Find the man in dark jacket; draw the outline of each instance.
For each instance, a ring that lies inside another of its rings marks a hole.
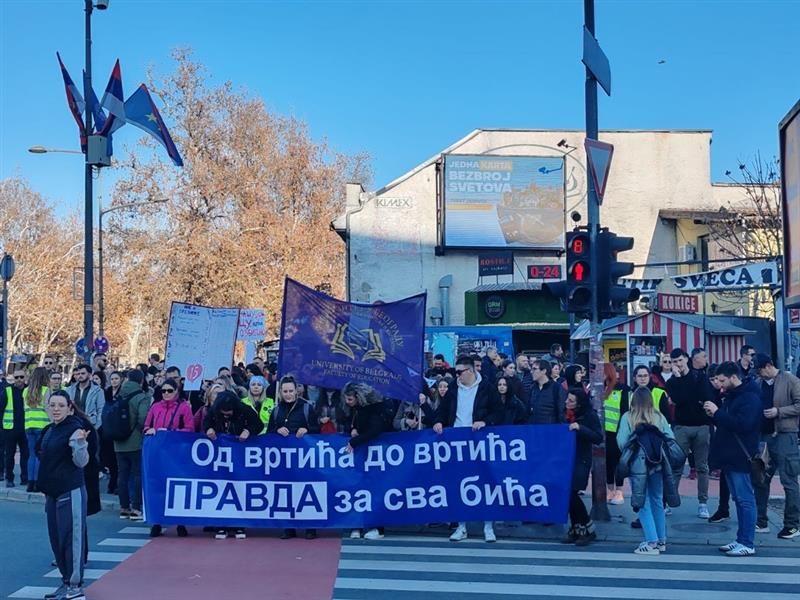
[[[675,406],[673,429],[676,440],[686,455],[693,454],[697,473],[698,518],[708,519],[710,515],[707,507],[709,479],[708,457],[710,441],[709,419],[703,408],[704,403],[712,399],[710,382],[701,368],[689,368],[689,356],[682,348],[674,348],[671,353],[673,375],[666,383],[668,394]],[[683,465],[677,466],[673,473],[678,487],[682,476]],[[695,361],[694,365],[703,366],[701,361]]]
[[[562,421],[563,409],[566,393],[562,386],[551,379],[552,369],[550,362],[543,360],[534,361],[531,369],[534,385],[531,392],[530,404],[531,416],[530,423],[535,424],[554,424]]]
[[[755,555],[754,541],[756,521],[756,504],[751,477],[751,458],[758,449],[762,410],[757,385],[751,381],[742,384],[739,367],[733,362],[726,362],[719,365],[716,371],[717,380],[725,395],[725,401],[721,407],[711,401],[706,401],[703,408],[716,426],[716,430],[711,450],[711,460],[714,467],[722,469],[737,509],[738,527],[736,541],[721,547],[720,550],[733,557]]]
[[[520,397],[521,400],[527,404],[529,404],[532,390],[534,385],[529,357],[524,354],[519,354],[516,359],[517,371],[517,375],[521,380],[524,392],[524,397]]]
[[[14,475],[15,455],[18,448],[20,455],[20,476],[22,485],[26,485],[28,481],[28,471],[27,466],[29,455],[29,450],[24,427],[24,408],[23,393],[26,375],[24,369],[16,369],[13,374],[14,385],[5,385],[0,398],[0,419],[2,423],[2,429],[4,452],[4,465],[6,487],[14,487]]]

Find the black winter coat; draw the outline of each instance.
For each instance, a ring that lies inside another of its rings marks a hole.
[[[270,417],[267,428],[268,433],[275,433],[279,429],[283,427],[287,428],[291,434],[296,434],[299,429],[304,428],[310,433],[319,433],[319,426],[317,417],[313,406],[307,401],[303,399],[298,399],[293,403],[279,402],[272,411]]]
[[[203,432],[213,428],[217,434],[228,434],[238,436],[245,430],[248,430],[251,437],[259,434],[263,429],[263,424],[257,413],[250,407],[240,402],[236,405],[237,407],[229,420],[226,420],[218,409],[215,403],[207,412],[203,421]]]
[[[491,396],[488,407],[488,413],[486,421],[487,425],[497,426],[506,425],[521,425],[528,423],[529,414],[527,406],[515,395],[508,397],[504,403],[497,392]]]
[[[750,379],[736,388],[725,393],[724,402],[714,415],[713,422],[716,428],[711,444],[709,465],[728,471],[750,473],[750,458],[756,453],[760,438],[762,413],[763,409],[758,385]],[[737,436],[745,448],[740,446]]]
[[[604,438],[603,431],[598,417],[594,410],[589,409],[575,419],[580,428],[576,431],[576,445],[575,464],[572,481],[572,489],[576,491],[583,490],[587,487],[592,465],[592,449],[593,445],[602,443]]]
[[[350,435],[353,429],[357,431],[357,435],[350,438],[350,445],[354,448],[358,446],[367,444],[379,436],[384,430],[385,423],[384,418],[385,409],[382,401],[360,406],[354,407],[352,412],[351,427],[347,433]]]

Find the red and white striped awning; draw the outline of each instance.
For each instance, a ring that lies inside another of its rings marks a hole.
[[[661,313],[651,312],[603,329],[604,334],[616,334],[664,336],[666,340],[666,350],[670,351],[675,348],[681,348],[688,352],[697,347],[705,347],[710,363],[718,363],[726,361],[736,361],[739,357],[739,350],[744,343],[744,334],[734,333],[724,333],[706,330],[705,334],[700,320],[700,327]]]

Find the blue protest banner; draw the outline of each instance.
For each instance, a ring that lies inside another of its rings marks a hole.
[[[575,435],[564,425],[493,427],[474,432],[469,428],[448,428],[439,436],[431,430],[383,434],[374,444],[346,452],[348,437],[340,435],[308,435],[300,439],[269,434],[245,442],[223,435],[213,442],[200,434],[160,432],[144,441],[143,477],[146,520],[151,523],[272,528],[291,527],[350,528],[460,521],[511,520],[565,523],[567,516],[575,451]]]
[[[293,375],[299,382],[309,385],[340,389],[349,381],[356,380],[370,385],[383,394],[396,399],[416,401],[421,388],[424,353],[424,332],[426,293],[394,302],[375,304],[348,303],[336,299],[286,278],[285,284],[278,370],[280,375]]]

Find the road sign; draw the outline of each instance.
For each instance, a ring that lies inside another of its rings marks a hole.
[[[611,144],[587,138],[585,141],[585,147],[589,169],[593,180],[598,200],[598,204],[602,205],[614,150],[614,146]]]
[[[583,38],[583,54],[582,61],[586,67],[591,72],[595,79],[609,96],[611,95],[611,80],[610,65],[608,59],[594,36],[586,27],[584,27]]]
[[[76,341],[75,346],[75,351],[77,355],[83,357],[87,355],[87,348],[86,343],[84,338],[81,338]]]
[[[93,346],[96,352],[104,353],[108,352],[110,346],[109,342],[107,338],[103,336],[98,336],[100,337],[95,338]]]

